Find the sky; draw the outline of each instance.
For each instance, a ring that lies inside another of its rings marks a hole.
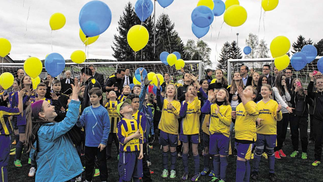
[[[66,59],[70,59],[70,54],[76,50],[85,50],[85,46],[81,41],[79,37],[79,13],[82,8],[90,0],[0,0],[0,36],[9,40],[12,46],[10,57],[14,60],[24,60],[31,56],[43,59],[49,54],[53,52],[59,53]],[[238,44],[241,49],[246,46],[245,41],[250,33],[256,34],[260,39],[264,39],[269,47],[272,40],[277,36],[284,35],[293,43],[299,35],[303,35],[306,39],[310,38],[315,43],[323,38],[323,18],[321,18],[323,6],[323,0],[280,0],[278,7],[272,11],[264,12],[261,8],[261,0],[240,0],[240,5],[244,7],[247,11],[248,15],[247,21],[240,27],[231,27],[224,22],[223,15],[215,18],[207,35],[200,39],[206,42],[212,50],[210,57],[211,61],[215,64],[219,57],[223,44],[227,41],[231,42],[238,39]],[[127,3],[130,1],[134,6],[137,0],[101,0],[108,5],[112,13],[112,20],[108,29],[102,34],[96,42],[88,46],[87,51],[89,59],[116,59],[112,56],[113,52],[111,46],[113,45],[114,35],[118,34],[117,29],[119,20]],[[156,13],[157,17],[163,13],[168,14],[184,44],[190,39],[198,40],[191,31],[191,14],[199,0],[175,0],[172,4],[164,9],[156,1]],[[54,31],[50,31],[49,20],[52,14],[57,12],[64,14],[66,18],[66,24],[62,29]]]

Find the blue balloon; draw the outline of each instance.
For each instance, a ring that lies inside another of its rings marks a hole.
[[[145,79],[147,75],[147,73],[146,69],[145,69],[141,67],[139,68],[137,68],[135,72],[135,77],[140,83],[141,78],[140,71],[143,70],[143,74],[142,72],[143,79]]]
[[[203,28],[198,27],[192,23],[192,31],[194,35],[198,38],[201,38],[207,34],[210,28],[210,26]]]
[[[175,54],[177,58],[177,59],[181,59],[181,54],[178,52],[176,51],[171,54]]]
[[[250,46],[245,46],[247,47],[244,47],[243,51],[246,55],[250,54],[252,49],[251,48]]]
[[[134,86],[134,84],[132,83],[128,85],[130,86],[130,90],[132,90]]]
[[[163,63],[166,65],[168,65],[167,58],[167,57],[169,54],[169,53],[165,51],[160,54],[160,59],[162,62]]]
[[[311,45],[306,45],[302,48],[301,52],[305,54],[306,56],[307,63],[310,63],[316,58],[317,54],[317,50],[315,46]]]
[[[65,59],[60,54],[56,53],[52,53],[48,55],[45,60],[45,68],[48,73],[53,77],[55,77],[57,76],[64,70],[65,66]]]
[[[306,66],[307,63],[306,56],[304,53],[300,52],[297,53],[296,53],[292,56],[291,60],[291,64],[293,68],[297,71],[301,70],[302,69]]]
[[[153,10],[153,4],[151,0],[138,0],[135,5],[135,12],[140,20],[143,22],[144,21],[152,14]]]
[[[317,67],[320,72],[323,73],[323,57],[319,59],[317,63]]]
[[[112,17],[110,8],[104,2],[98,1],[90,1],[82,7],[82,8],[79,15],[79,24],[83,32],[87,37],[91,37],[99,35],[103,33],[110,26],[111,20]]]
[[[212,23],[214,19],[214,15],[212,11],[209,7],[205,6],[197,6],[193,11],[191,15],[191,19],[194,24],[198,27],[203,28],[207,27],[212,24]]]
[[[168,7],[169,5],[173,3],[174,0],[157,0],[161,7],[162,6],[164,8]]]
[[[226,6],[225,8],[225,3],[221,0],[213,0],[214,4],[213,12],[214,16],[220,16],[224,13]]]

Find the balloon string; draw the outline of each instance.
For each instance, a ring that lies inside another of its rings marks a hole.
[[[164,22],[165,26],[165,29],[167,36],[169,44],[170,52],[172,52],[171,44],[170,39],[170,37],[168,33],[166,24],[166,19],[164,19],[166,17],[162,18],[165,20]],[[164,16],[165,16],[165,15],[164,14]]]
[[[262,6],[260,6],[260,15],[259,20],[258,33],[258,38],[260,35],[261,24],[262,14]]]
[[[2,74],[4,72],[3,69],[3,61],[4,57],[2,57]]]
[[[265,25],[265,18],[266,12],[264,10],[263,15],[263,24],[264,34],[264,38],[262,39],[265,39],[266,32]]]
[[[26,33],[27,31],[28,25],[28,21],[30,12],[30,8],[29,6],[28,10],[26,22]]]
[[[51,29],[51,52],[53,52],[53,31]]]

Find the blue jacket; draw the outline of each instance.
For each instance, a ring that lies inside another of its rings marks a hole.
[[[45,124],[40,127],[38,131],[38,139],[39,151],[36,158],[37,166],[35,181],[40,182],[61,182],[70,180],[75,177],[79,175],[83,172],[83,168],[78,154],[70,138],[66,133],[74,126],[77,121],[78,116],[79,112],[80,102],[72,100],[69,105],[68,111],[65,118],[61,122],[57,123],[51,123]]]

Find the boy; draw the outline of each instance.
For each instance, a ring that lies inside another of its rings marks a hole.
[[[130,101],[128,99],[124,102],[120,103],[117,107],[117,111],[122,118],[118,125],[118,129],[117,133],[119,141],[120,151],[120,155],[118,168],[119,174],[119,182],[127,181],[131,181],[133,179],[134,182],[137,182],[143,175],[142,163],[143,155],[143,132],[142,128],[140,124],[137,120],[132,117],[133,109]]]
[[[131,92],[130,86],[129,85],[125,85],[123,88],[122,95],[119,96],[118,99],[119,102],[124,102],[127,98],[128,96]]]
[[[111,124],[111,128],[107,144],[107,149],[106,154],[107,152],[107,158],[110,159],[111,157],[111,153],[112,143],[114,142],[116,146],[116,148],[118,148],[118,139],[116,134],[117,130],[117,127],[118,123],[120,120],[119,114],[117,112],[117,105],[120,103],[116,100],[117,98],[117,96],[115,91],[110,91],[107,96],[108,101],[107,102],[105,106],[105,107],[107,110],[108,111]],[[117,149],[117,154],[118,154],[118,150]]]
[[[55,112],[57,113],[57,117],[55,119],[56,122],[62,121],[65,117],[66,115],[67,103],[69,99],[69,96],[66,95],[61,93],[61,82],[58,80],[54,80],[52,87],[53,90],[52,91],[51,96],[52,102],[51,104],[55,106]]]
[[[85,128],[85,157],[86,161],[85,170],[85,177],[86,181],[91,181],[93,176],[93,171],[95,159],[96,155],[99,162],[100,177],[101,181],[107,181],[108,174],[107,174],[106,151],[105,147],[106,147],[110,130],[110,123],[108,111],[99,103],[102,98],[102,90],[96,87],[89,90],[90,100],[91,106],[86,107],[83,112],[77,124]]]

